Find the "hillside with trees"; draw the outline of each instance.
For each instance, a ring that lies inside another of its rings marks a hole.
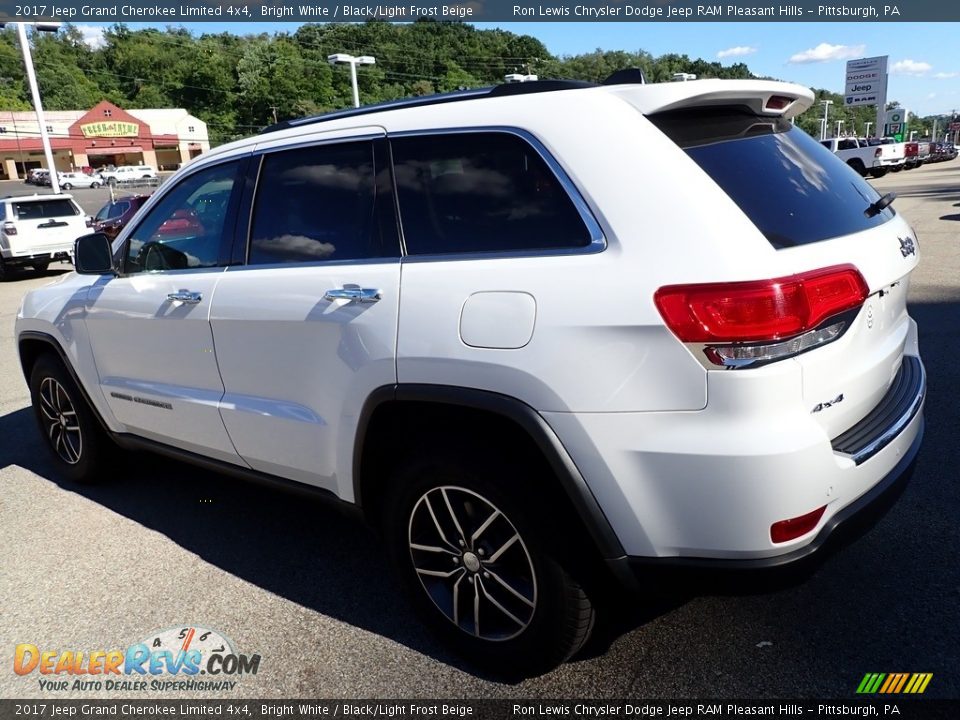
[[[124,108],[183,107],[206,122],[213,145],[252,134],[275,121],[347,107],[352,103],[348,68],[328,65],[327,55],[340,52],[376,56],[376,65],[362,67],[357,75],[363,104],[499,83],[507,73],[532,73],[542,77],[601,81],[619,68],[641,67],[651,82],[667,81],[676,72],[694,73],[701,78],[754,78],[746,64],[724,65],[680,54],[652,55],[644,51],[598,51],[574,56],[555,57],[538,39],[501,30],[479,30],[467,24],[426,20],[408,24],[371,21],[359,24],[304,25],[292,32],[240,36],[224,33],[195,36],[181,28],[133,30],[119,23],[106,29],[102,44],[90,48],[79,29],[68,24],[57,33],[37,33],[33,35],[34,62],[45,109],[88,109],[104,98]],[[26,110],[32,107],[14,29],[0,30],[0,109]],[[818,90],[818,99],[833,99],[831,126],[840,118],[848,131],[873,119],[871,108],[846,109],[837,95]],[[798,119],[799,126],[819,137],[819,103]]]

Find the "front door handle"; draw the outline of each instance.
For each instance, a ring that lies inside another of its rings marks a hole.
[[[344,286],[346,287],[327,290],[323,298],[328,301],[343,300],[355,301],[362,303],[371,303],[379,301],[382,296],[380,290],[371,288],[362,288],[355,286]]]
[[[167,299],[171,301],[184,303],[185,304],[198,304],[202,299],[202,294],[198,292],[194,292],[185,290],[167,294]]]

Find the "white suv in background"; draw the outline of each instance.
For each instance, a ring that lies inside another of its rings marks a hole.
[[[582,647],[594,622],[591,577],[603,566],[628,584],[656,565],[766,567],[795,561],[820,548],[835,528],[909,475],[922,438],[925,377],[905,299],[919,249],[909,224],[855,172],[789,121],[813,103],[809,89],[777,82],[707,80],[653,85],[538,82],[415,99],[287,122],[204,155],[171,177],[113,242],[94,234],[77,241],[77,272],[25,296],[15,335],[40,428],[62,473],[79,481],[94,480],[110,462],[111,444],[152,450],[243,476],[302,484],[352,506],[379,530],[411,596],[429,622],[466,654],[498,669],[535,672],[563,661]]]
[[[90,223],[88,217],[70,195],[63,194],[57,195],[10,196],[0,199],[0,280],[5,280],[12,268],[28,266],[41,273],[45,271],[52,260],[68,260],[72,257],[75,239],[89,231]]]

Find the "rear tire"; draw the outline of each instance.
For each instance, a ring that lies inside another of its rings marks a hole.
[[[507,463],[486,463],[450,456],[408,464],[394,473],[384,519],[384,534],[393,561],[408,594],[424,621],[458,652],[489,671],[513,677],[544,673],[571,658],[588,640],[596,615],[586,592],[555,556],[562,543],[555,535],[565,529],[550,526],[549,499],[536,496],[535,485],[521,467]]]
[[[870,175],[875,178],[880,178],[887,174],[888,170],[887,168],[874,168],[870,170]]]
[[[99,182],[92,182],[90,186],[91,189],[96,189],[100,187],[101,186]]]
[[[1,255],[0,257],[0,282],[4,282],[10,279],[13,271],[11,267],[7,265]]]
[[[61,185],[61,188],[68,191],[72,189],[73,186],[69,183],[64,183],[66,184]]]
[[[853,159],[848,162],[848,165],[859,174],[863,177],[867,176],[866,175],[866,170],[863,162],[858,159]]]
[[[30,375],[30,393],[35,416],[46,447],[59,473],[63,476],[77,483],[90,483],[98,480],[106,466],[109,442],[96,417],[86,403],[85,399],[61,361],[52,354],[45,353],[36,360]]]

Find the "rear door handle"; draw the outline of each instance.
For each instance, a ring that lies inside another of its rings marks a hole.
[[[185,290],[167,294],[167,300],[175,302],[180,302],[186,304],[198,304],[202,299],[202,294],[198,292],[194,292]]]
[[[379,301],[382,296],[380,290],[371,288],[362,288],[355,286],[344,286],[346,287],[327,290],[323,298],[328,301],[343,300],[356,301],[362,303],[371,303]]]

